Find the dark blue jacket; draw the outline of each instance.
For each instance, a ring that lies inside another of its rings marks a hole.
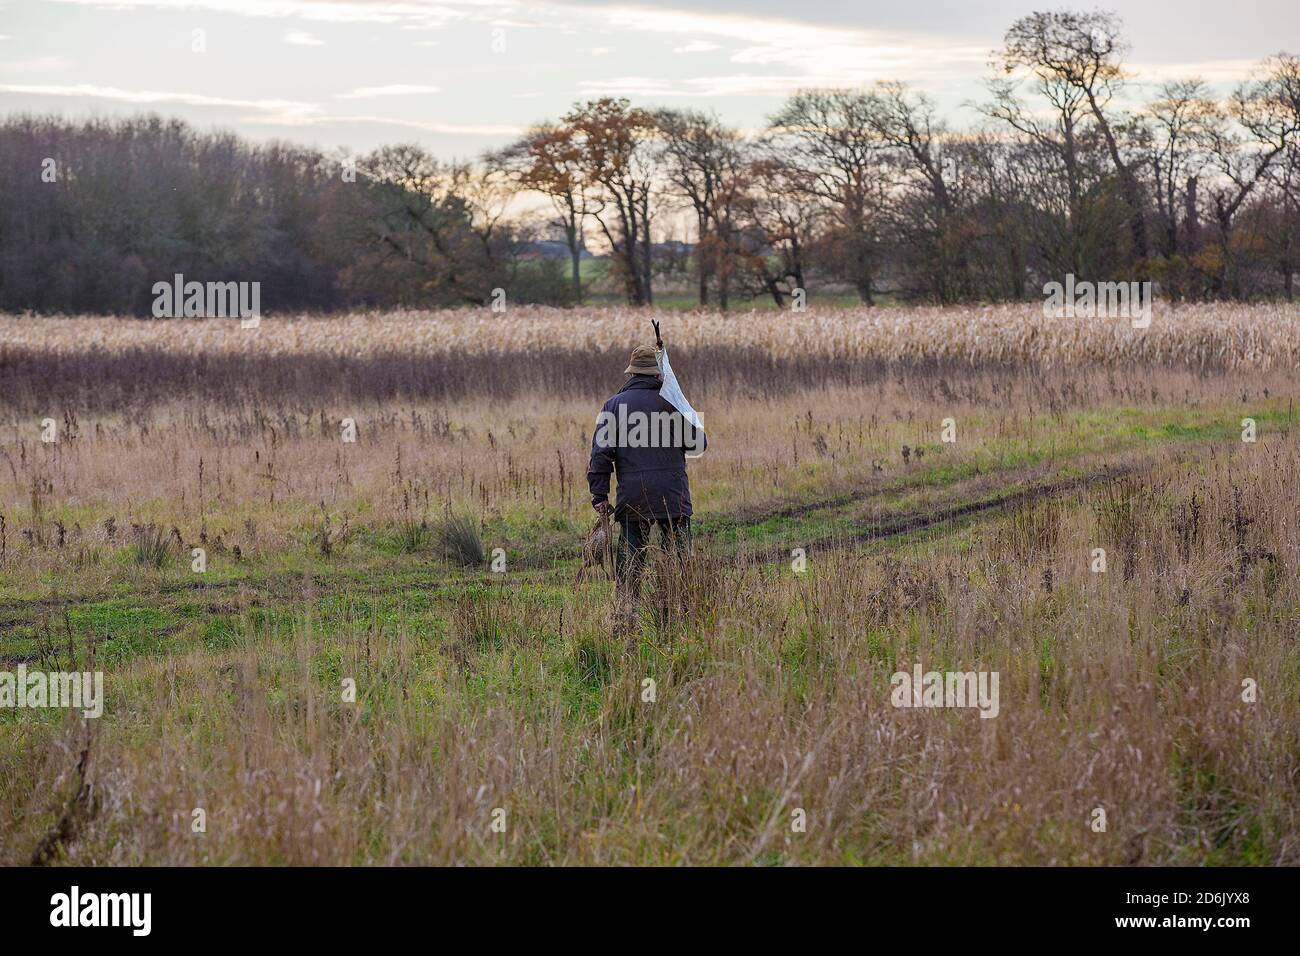
[[[622,390],[604,404],[593,436],[588,478],[593,506],[609,499],[611,473],[617,472],[618,492],[615,516],[618,520],[675,518],[691,516],[692,510],[685,460],[686,451],[703,451],[707,440],[658,393],[661,383],[657,376],[631,376]],[[638,419],[647,423],[639,434],[634,425]],[[630,427],[619,428],[620,421]]]

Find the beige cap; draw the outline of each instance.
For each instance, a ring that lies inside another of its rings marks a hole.
[[[634,348],[631,354],[631,360],[624,373],[634,375],[660,375],[660,370],[657,359],[657,352],[653,347],[641,345]]]

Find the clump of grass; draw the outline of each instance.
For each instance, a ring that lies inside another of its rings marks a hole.
[[[642,595],[653,614],[654,621],[659,628],[683,627],[689,631],[711,629],[719,618],[726,617],[739,597],[726,575],[721,559],[703,549],[693,549],[686,553],[674,553],[670,544],[662,540],[651,550]]]
[[[479,531],[473,519],[466,515],[450,515],[441,522],[437,530],[438,543],[448,559],[466,567],[480,565],[485,561],[486,555]]]
[[[581,682],[592,687],[601,687],[609,681],[612,674],[616,653],[607,635],[592,631],[586,631],[579,634],[574,644],[570,661],[574,673]]]
[[[1127,550],[1135,547],[1138,538],[1139,522],[1137,490],[1129,481],[1106,483],[1092,505],[1099,529],[1106,539]]]
[[[450,609],[451,629],[450,650],[454,660],[463,668],[468,668],[478,657],[525,645],[539,637],[538,616],[540,609],[536,603],[520,599],[497,588],[471,588],[457,596]]]
[[[1037,562],[1043,554],[1054,549],[1060,537],[1062,508],[1059,501],[1051,497],[1035,500],[1029,500],[1016,507],[1003,531],[1003,544],[1012,560],[1021,564]]]
[[[166,534],[157,526],[152,523],[134,528],[135,535],[132,547],[132,556],[136,564],[160,570],[168,564],[172,555],[170,543]]]
[[[396,537],[399,550],[403,553],[417,553],[426,550],[430,545],[433,539],[433,535],[426,520],[422,519],[418,521],[412,518],[406,517],[399,524]]]
[[[501,603],[481,594],[462,595],[457,601],[452,611],[453,629],[453,652],[463,665],[471,652],[482,652],[492,649],[499,649],[505,642],[505,610]]]
[[[1127,478],[1105,483],[1093,501],[1093,512],[1102,540],[1117,548],[1123,557],[1123,571],[1125,580],[1130,580],[1135,573],[1139,548],[1144,540],[1148,540],[1152,516],[1157,513],[1159,503],[1157,494],[1137,480]]]

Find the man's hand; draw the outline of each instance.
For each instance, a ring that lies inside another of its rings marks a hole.
[[[611,506],[607,500],[593,504],[593,507],[600,517],[607,516],[611,514],[613,510]]]

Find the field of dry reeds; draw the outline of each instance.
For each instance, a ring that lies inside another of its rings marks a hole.
[[[6,382],[7,404],[34,410],[51,399],[68,400],[81,409],[151,404],[179,394],[215,403],[243,399],[320,401],[341,396],[392,401],[404,398],[449,399],[469,396],[502,399],[534,392],[592,397],[606,387],[611,368],[650,332],[645,316],[633,309],[572,310],[519,307],[501,315],[486,309],[357,314],[340,317],[265,317],[258,328],[246,329],[237,321],[129,320],[101,317],[0,316],[0,370]],[[770,313],[684,313],[667,319],[667,342],[676,362],[706,396],[870,383],[892,369],[1058,369],[1091,366],[1120,371],[1154,366],[1192,372],[1292,370],[1300,365],[1300,306],[1202,305],[1158,308],[1149,328],[1134,328],[1128,319],[1044,319],[1040,305],[870,310],[832,309],[775,317]]]
[[[663,329],[684,386],[709,427],[710,451],[691,467],[696,550],[684,567],[654,560],[641,620],[631,641],[610,632],[608,580],[575,572],[591,513],[584,478],[595,404],[617,388],[628,348],[648,338],[644,313],[614,310],[413,313],[232,323],[0,316],[0,669],[104,670],[104,716],[0,707],[0,863],[713,863],[1294,864],[1299,862],[1300,628],[1300,453],[1293,421],[1300,310],[1201,306],[1158,315],[1150,330],[1096,320],[1048,320],[1030,308],[672,316]],[[999,710],[894,707],[891,677],[918,664],[927,670],[998,673]]]

